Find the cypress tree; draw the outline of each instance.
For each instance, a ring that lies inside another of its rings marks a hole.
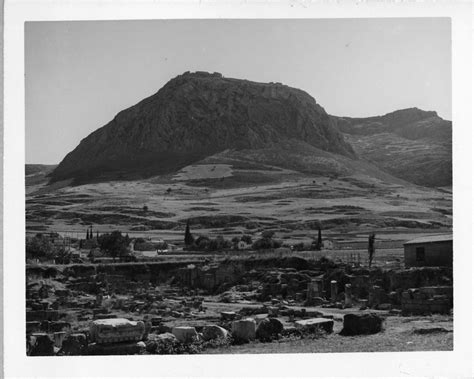
[[[374,243],[375,239],[375,235],[376,234],[372,233],[369,235],[368,244],[369,263],[369,268],[371,268],[372,263],[375,252],[375,248]]]
[[[189,220],[188,220],[186,225],[185,236],[184,241],[186,246],[192,245],[194,241],[194,239],[190,231]]]
[[[317,246],[317,250],[321,250],[322,246],[322,238],[321,227],[318,227],[318,233]]]

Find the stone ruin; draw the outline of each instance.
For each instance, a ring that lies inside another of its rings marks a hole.
[[[61,355],[154,354],[167,344],[192,344],[197,341],[230,340],[240,343],[256,340],[266,342],[294,333],[302,335],[320,332],[332,333],[334,322],[326,313],[305,309],[311,307],[347,309],[355,315],[370,313],[370,309],[381,310],[403,315],[439,313],[450,313],[453,304],[452,271],[442,268],[416,268],[405,270],[369,270],[355,267],[306,261],[299,259],[260,260],[222,262],[218,264],[129,264],[118,267],[96,266],[69,266],[62,271],[58,270],[33,268],[30,274],[27,270],[26,303],[26,315],[27,351],[29,355]],[[224,310],[217,317],[211,316],[203,302],[206,296],[217,296]],[[348,318],[346,330],[364,330],[364,323],[376,320],[377,325],[383,322],[374,318]],[[260,307],[244,307],[238,312],[225,311],[225,303],[242,302],[261,303]]]

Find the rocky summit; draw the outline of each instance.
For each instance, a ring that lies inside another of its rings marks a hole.
[[[278,83],[260,83],[223,77],[220,73],[188,72],[171,80],[155,94],[121,112],[111,121],[82,140],[78,146],[67,155],[51,175],[52,181],[72,179],[77,183],[115,179],[130,179],[170,173],[209,156],[229,149],[236,150],[271,148],[289,140],[301,141],[315,148],[347,157],[355,157],[354,150],[333,124],[331,118],[319,104],[306,92]]]

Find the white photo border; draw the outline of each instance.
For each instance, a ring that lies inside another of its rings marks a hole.
[[[71,1],[7,1],[5,2],[4,43],[4,242],[4,361],[5,377],[116,377],[197,376],[212,377],[323,376],[327,377],[346,376],[378,377],[383,376],[470,376],[472,372],[472,250],[472,142],[472,5],[468,2],[349,2],[271,1],[248,2],[236,1],[217,2],[197,1],[158,2],[149,0],[139,1],[99,1],[95,0]],[[450,17],[452,27],[452,94],[453,152],[454,274],[454,350],[450,352],[328,353],[321,354],[141,356],[26,357],[25,349],[25,180],[24,175],[25,153],[25,122],[24,23],[28,21],[93,20],[211,19],[260,18],[356,18],[361,17]]]

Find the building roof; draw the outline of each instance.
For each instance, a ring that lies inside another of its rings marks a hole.
[[[426,243],[439,242],[452,241],[454,237],[450,234],[445,234],[447,235],[434,235],[421,237],[405,242],[404,245],[413,244]]]

